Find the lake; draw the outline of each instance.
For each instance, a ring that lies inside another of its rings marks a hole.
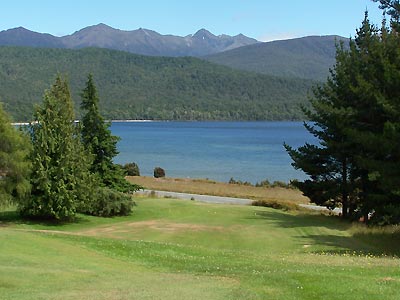
[[[141,175],[152,176],[154,168],[158,166],[164,168],[167,177],[192,178],[206,178],[219,181],[226,182],[232,177],[236,180],[248,181],[254,183],[267,179],[272,182],[277,180],[287,182],[292,179],[305,179],[306,175],[302,172],[294,169],[291,165],[291,160],[283,146],[284,142],[294,147],[300,146],[307,142],[315,142],[314,138],[304,129],[302,122],[113,122],[111,126],[112,133],[122,139],[118,144],[119,154],[114,161],[120,164],[135,162],[139,165]]]

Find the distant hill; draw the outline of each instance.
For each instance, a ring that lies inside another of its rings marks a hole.
[[[205,57],[206,60],[219,64],[242,70],[253,71],[260,73],[285,77],[294,77],[322,81],[326,80],[329,72],[329,68],[333,66],[335,59],[336,48],[335,43],[341,41],[348,41],[347,39],[337,36],[311,36],[302,38],[253,44],[224,52],[211,55]]]
[[[185,37],[170,35],[162,35],[154,31],[142,28],[130,31],[126,31],[113,28],[104,24],[100,24],[87,27],[76,32],[71,35],[60,37],[56,37],[49,34],[44,34],[31,31],[22,27],[6,30],[0,32],[0,45],[7,46],[18,46],[75,49],[89,47],[97,47],[125,51],[138,54],[156,56],[202,56],[229,50],[239,47],[257,43],[258,41],[240,34],[236,36],[232,36],[224,35],[216,36],[204,29],[200,30],[193,35],[189,35]]]
[[[87,74],[92,72],[100,94],[102,111],[106,118],[116,119],[213,120],[291,120],[304,118],[299,105],[306,103],[307,94],[313,82],[309,80],[287,79],[236,70],[191,57],[175,58],[142,56],[119,51],[95,48],[77,50],[15,47],[0,47],[0,100],[5,103],[5,109],[12,113],[15,121],[31,120],[34,103],[41,103],[44,90],[49,88],[57,73],[67,74],[70,82],[75,106],[79,114],[79,94],[84,86]]]

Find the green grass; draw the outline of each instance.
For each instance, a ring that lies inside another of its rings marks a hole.
[[[138,206],[132,216],[108,219],[80,216],[77,223],[53,225],[30,222],[19,219],[14,212],[5,212],[0,215],[0,261],[0,299],[346,299],[399,299],[400,277],[400,231],[395,227],[384,229],[367,229],[361,226],[348,224],[334,217],[280,211],[262,207],[218,205],[168,199],[137,199]]]

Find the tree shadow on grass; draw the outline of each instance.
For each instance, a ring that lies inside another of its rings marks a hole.
[[[293,215],[295,214],[286,213],[278,210],[274,211],[267,211],[262,210],[255,212],[257,213],[248,219],[264,220],[270,224],[280,228],[312,227],[324,227],[330,229],[344,231],[348,230],[352,224],[347,221],[343,220],[336,216],[331,216],[320,214],[308,214],[304,213]]]
[[[389,256],[392,257],[400,257],[400,233],[388,233],[383,232],[379,233],[357,233],[350,236],[324,235],[311,235],[306,237],[300,236],[297,238],[304,239],[304,238],[311,239],[317,245],[327,246],[331,249],[320,251],[315,251],[315,253],[321,253],[321,252],[333,254],[351,254],[364,256],[365,255],[373,255],[379,257]]]
[[[361,255],[371,254],[375,256],[393,256],[400,257],[400,228],[393,227],[389,228],[368,228],[363,225],[355,226],[347,220],[343,220],[336,216],[332,216],[312,214],[299,214],[295,215],[278,211],[257,211],[256,214],[248,218],[266,222],[270,226],[275,226],[281,228],[302,228],[323,227],[327,229],[338,231],[338,235],[332,234],[307,234],[296,236],[299,240],[301,244],[311,244],[325,248],[322,252],[334,254],[355,253]],[[344,235],[339,232],[347,232],[350,228],[354,228],[347,234]],[[323,250],[315,252],[320,254]],[[319,231],[317,229],[314,233]]]
[[[77,216],[71,220],[63,221],[51,219],[31,218],[24,217],[20,215],[17,211],[2,211],[0,214],[0,227],[15,225],[39,225],[49,227],[58,227],[69,224],[74,223],[85,223],[89,221],[79,216]]]

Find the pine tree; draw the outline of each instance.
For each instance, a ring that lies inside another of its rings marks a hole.
[[[133,191],[138,189],[138,186],[132,185],[127,182],[124,177],[124,172],[121,167],[113,163],[113,158],[118,154],[117,145],[119,138],[115,136],[113,136],[109,128],[110,127],[110,123],[105,122],[99,111],[99,97],[93,80],[93,76],[89,73],[86,86],[81,95],[82,99],[81,106],[82,110],[86,111],[82,119],[82,140],[85,147],[93,156],[93,161],[90,169],[92,173],[97,174],[102,184],[107,187],[122,191]]]
[[[364,215],[371,211],[366,192],[370,186],[368,180],[368,172],[360,162],[360,157],[365,158],[366,154],[363,148],[351,132],[357,127],[368,130],[363,122],[364,118],[368,119],[370,116],[365,114],[374,114],[369,98],[365,98],[367,87],[361,84],[360,78],[366,73],[370,72],[370,58],[362,54],[376,51],[380,48],[374,48],[378,43],[377,29],[369,23],[367,12],[362,25],[357,32],[356,40],[350,40],[349,50],[344,50],[343,44],[337,47],[336,63],[326,83],[314,90],[314,97],[311,101],[312,109],[305,112],[312,124],[305,124],[308,131],[318,138],[320,145],[306,145],[296,150],[286,146],[288,152],[294,161],[294,167],[301,169],[310,176],[309,180],[297,183],[298,187],[317,204],[322,204],[332,207],[342,205],[343,217],[357,217],[356,211],[363,207]]]
[[[384,20],[380,30],[370,23],[367,12],[362,25],[357,31],[356,39],[350,41],[349,52],[338,48],[336,64],[327,82],[321,87],[315,90],[312,102],[312,110],[305,112],[314,125],[306,125],[307,129],[319,139],[320,146],[306,145],[296,150],[286,146],[289,153],[294,161],[293,165],[310,175],[310,180],[298,183],[299,188],[315,202],[321,204],[341,202],[344,215],[363,216],[365,221],[370,220],[378,224],[400,223],[400,89],[400,38],[394,25],[396,19],[392,19],[391,28],[387,28]],[[339,194],[341,199],[336,199]]]
[[[30,144],[28,138],[23,132],[16,129],[11,125],[11,121],[0,103],[0,206],[9,204],[22,202],[29,196],[30,188],[29,180],[30,166],[29,156],[30,150]]]
[[[400,26],[400,1],[398,0],[371,0],[375,2],[380,2],[380,3],[379,7],[384,10],[384,12],[388,14],[391,18],[391,24],[392,28],[399,32]]]
[[[362,43],[359,43],[359,56],[364,68],[357,78],[357,87],[356,91],[360,98],[362,104],[355,114],[357,121],[349,132],[357,147],[360,152],[356,155],[357,163],[365,171],[362,177],[363,187],[363,204],[362,209],[365,215],[372,212],[372,221],[381,224],[400,222],[400,138],[400,92],[399,88],[400,84],[400,39],[395,27],[387,28],[384,22],[380,31],[371,36]],[[359,32],[366,36],[365,32],[369,31],[367,23]]]
[[[78,129],[74,122],[74,112],[67,81],[58,76],[51,89],[45,92],[42,106],[37,108],[35,114],[36,122],[31,125],[31,136],[33,147],[32,159],[33,167],[31,179],[32,189],[32,197],[22,205],[21,212],[26,215],[60,220],[71,219],[75,214],[78,208],[86,201],[91,189],[90,176],[88,170],[89,160],[81,144]]]

